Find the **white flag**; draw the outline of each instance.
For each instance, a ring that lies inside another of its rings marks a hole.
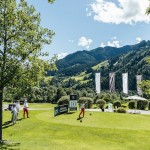
[[[128,73],[123,73],[122,75],[122,79],[123,89],[123,93],[128,94]]]
[[[100,93],[101,91],[101,74],[99,73],[95,73],[95,81],[96,89],[96,93]]]
[[[139,84],[142,80],[142,75],[136,75],[137,87],[137,93],[138,95],[142,95],[142,91],[140,87],[139,88]]]
[[[115,73],[109,73],[109,88],[110,92],[115,92]]]

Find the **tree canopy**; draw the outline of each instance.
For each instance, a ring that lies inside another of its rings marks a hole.
[[[48,0],[48,2],[52,3],[56,0]]]
[[[55,33],[47,28],[43,28],[40,24],[41,20],[40,18],[40,14],[36,12],[35,8],[32,6],[28,6],[28,3],[24,0],[16,1],[18,0],[4,0],[0,2],[0,125],[2,125],[2,105],[4,88],[6,91],[9,86],[13,88],[19,89],[25,92],[28,89],[32,86],[37,85],[44,76],[45,76],[46,70],[52,70],[56,68],[54,61],[55,58],[50,61],[45,61],[40,59],[40,56],[44,56],[48,54],[42,52],[42,48],[44,44],[51,44],[53,37]],[[0,140],[2,140],[2,127],[0,127]]]

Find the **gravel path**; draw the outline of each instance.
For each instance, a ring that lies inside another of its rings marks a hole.
[[[150,115],[150,111],[142,110],[127,110],[127,113],[132,114],[145,114]],[[86,109],[86,111],[100,112],[102,112],[101,109]],[[111,112],[109,111],[107,110],[109,109],[105,109],[104,113],[105,112]],[[112,112],[114,111],[110,111]]]

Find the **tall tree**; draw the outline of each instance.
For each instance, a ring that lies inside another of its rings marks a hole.
[[[147,95],[148,98],[150,95],[150,80],[144,80],[146,81],[141,81],[143,82],[139,85],[142,89],[144,94]],[[150,15],[150,4],[148,8],[147,6],[146,13],[148,15]],[[148,62],[150,65],[150,58],[148,58],[147,60],[147,64]]]
[[[40,25],[40,14],[38,14],[33,6],[29,6],[25,0],[20,0],[19,2],[16,0],[1,0],[0,3],[0,140],[2,140],[2,114],[3,96],[4,88],[10,85],[17,83],[16,81],[19,80],[18,84],[22,83],[22,84],[28,83],[25,88],[33,83],[37,83],[41,78],[44,74],[45,70],[44,69],[47,64],[43,61],[39,59],[39,56],[44,55],[41,51],[43,44],[50,44],[53,36],[54,32],[46,28],[42,28]],[[52,69],[56,67],[52,64]]]
[[[48,0],[48,2],[52,3],[56,0]]]
[[[148,8],[147,6],[146,13],[148,16],[150,13],[150,4]]]

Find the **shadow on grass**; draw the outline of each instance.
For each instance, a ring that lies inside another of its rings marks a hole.
[[[76,112],[67,112],[69,113],[65,113],[64,115],[74,114]]]
[[[11,124],[7,125],[1,128],[4,129],[5,129],[9,127],[14,125],[15,124]]]
[[[4,129],[14,125],[12,122],[13,121],[6,121],[8,122],[4,122],[2,126],[2,129]],[[21,119],[17,119],[17,121],[20,121],[24,119],[25,118],[19,118]]]
[[[22,143],[15,142],[11,142],[4,140],[2,141],[0,141],[0,150],[19,150],[19,145]]]
[[[17,121],[21,121],[26,118],[19,118],[21,119],[17,119]]]
[[[77,120],[80,120],[84,117],[78,117]]]
[[[1,126],[5,126],[10,124],[12,122],[10,121],[6,121],[8,122],[3,122],[5,123]]]

